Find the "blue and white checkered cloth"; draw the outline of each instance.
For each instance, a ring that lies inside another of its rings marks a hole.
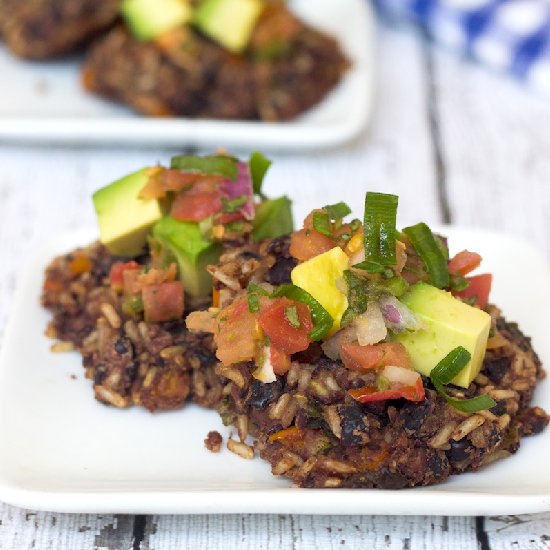
[[[394,14],[404,15],[419,22],[434,39],[477,59],[490,66],[510,73],[520,79],[528,82],[540,90],[550,94],[550,0],[375,0],[380,8]]]

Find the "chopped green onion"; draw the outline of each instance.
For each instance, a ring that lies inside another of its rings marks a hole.
[[[496,402],[489,396],[484,394],[468,399],[456,399],[449,396],[445,391],[442,385],[439,381],[432,381],[437,391],[450,405],[456,409],[466,413],[474,413],[483,410],[490,409],[496,405]]]
[[[367,192],[365,200],[364,225],[364,236],[365,256],[367,260],[375,262],[385,266],[389,266],[396,265],[396,215],[398,203],[398,197],[395,195],[371,192]]]
[[[223,212],[228,213],[233,213],[238,212],[243,205],[247,202],[248,198],[245,194],[232,199],[222,199],[223,207]]]
[[[328,216],[331,220],[340,220],[342,219],[351,213],[351,210],[347,204],[343,202],[341,202],[331,205],[327,205],[323,207]]]
[[[258,285],[257,285],[253,283],[249,283],[247,290],[250,293],[255,293],[262,296],[269,296],[269,293],[264,289]]]
[[[439,288],[444,288],[449,286],[449,276],[447,260],[441,251],[433,234],[429,227],[424,223],[420,223],[403,229],[403,233],[407,236],[413,246],[426,266],[430,279],[431,284]]]
[[[471,354],[463,346],[458,346],[446,355],[431,371],[430,376],[432,380],[436,379],[443,384],[449,384],[463,369],[467,365],[471,358]]]
[[[171,158],[171,168],[181,170],[187,172],[196,172],[211,175],[218,175],[223,176],[232,180],[236,180],[238,173],[237,167],[238,161],[234,157],[219,155],[206,156],[202,157],[198,156],[181,155]]]
[[[249,167],[253,185],[253,191],[255,195],[265,198],[262,192],[262,187],[264,176],[273,162],[268,159],[261,153],[255,150],[252,154],[249,160]]]
[[[469,282],[466,278],[459,274],[450,274],[450,289],[454,290],[459,292],[465,290],[469,286]]]
[[[361,225],[361,221],[358,219],[353,219],[350,224],[350,228],[351,232],[355,232]]]
[[[463,346],[458,346],[443,358],[432,370],[430,374],[430,378],[437,392],[453,407],[463,412],[471,413],[492,408],[496,403],[492,398],[487,395],[481,395],[468,399],[456,399],[451,397],[445,392],[444,385],[448,384],[460,373],[470,360],[471,355]]]
[[[142,312],[144,308],[143,300],[141,295],[136,295],[132,296],[129,296],[125,298],[122,304],[122,310],[124,314],[129,315],[135,315]]]
[[[312,221],[314,230],[322,234],[327,236],[332,237],[331,225],[328,214],[324,212],[317,211],[313,213]]]
[[[300,329],[301,325],[297,309],[295,305],[292,305],[285,308],[285,318],[293,328]]]
[[[260,307],[258,295],[256,294],[250,294],[247,296],[248,308],[251,313],[255,313],[259,312]]]
[[[333,325],[334,321],[329,312],[310,294],[306,291],[292,284],[284,284],[279,287],[273,292],[272,297],[279,297],[284,296],[299,302],[303,303],[309,307],[314,325],[314,329],[309,333],[309,337],[314,341],[320,340],[329,332]]]
[[[383,391],[389,389],[391,384],[388,378],[381,374],[377,376],[376,381],[376,386],[378,391]]]

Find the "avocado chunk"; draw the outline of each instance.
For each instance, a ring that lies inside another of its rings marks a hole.
[[[330,314],[334,320],[331,334],[340,328],[340,321],[348,306],[347,296],[337,287],[337,281],[343,277],[344,273],[349,267],[349,257],[340,247],[336,246],[330,250],[297,265],[291,272],[291,279],[293,284],[305,290],[323,306]]]
[[[138,40],[145,41],[149,41],[154,39],[158,36],[174,28],[189,22],[192,16],[192,10],[189,4],[188,0],[123,0],[121,7],[121,12],[132,33]]]
[[[161,203],[156,200],[146,200],[139,198],[139,194],[148,181],[149,168],[145,168],[116,181],[94,193],[93,202],[97,214],[101,241],[112,254],[125,257],[135,257],[144,252],[146,247],[146,238],[151,228],[163,215]]]
[[[180,221],[168,216],[161,219],[153,228],[153,236],[160,244],[168,249],[175,257],[179,267],[179,273],[187,293],[196,297],[207,296],[212,288],[212,278],[205,268],[210,264],[217,263],[221,254],[222,248],[221,243],[214,243],[204,239],[197,223]]]
[[[291,209],[291,202],[285,195],[276,199],[266,200],[259,204],[256,210],[255,217],[252,223],[253,229],[252,233],[254,241],[257,242],[267,238],[275,238],[289,233],[293,231],[293,221]]]
[[[195,10],[194,21],[198,29],[227,49],[235,53],[243,51],[247,46],[256,23],[264,7],[264,0],[203,0]]]
[[[410,333],[397,334],[397,339],[405,346],[410,355],[413,367],[427,377],[436,364],[457,346],[462,346],[471,353],[471,360],[451,383],[467,388],[480,371],[484,358],[491,322],[490,315],[455,298],[450,293],[425,283],[416,283],[400,300],[426,324],[426,328]]]

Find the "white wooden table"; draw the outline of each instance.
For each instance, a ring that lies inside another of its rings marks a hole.
[[[321,190],[346,186],[346,181],[359,181],[362,187],[399,193],[401,213],[405,219],[493,228],[531,240],[550,258],[550,101],[535,97],[512,82],[426,44],[416,29],[381,25],[379,39],[378,94],[375,117],[367,135],[342,150],[308,156],[277,156],[271,181],[316,180]],[[94,548],[121,549],[240,548],[244,550],[287,548],[495,549],[550,549],[550,514],[497,517],[286,516],[282,515],[168,516],[76,515],[35,512],[0,504],[0,549],[79,549]],[[92,190],[141,165],[168,158],[173,151],[29,147],[0,144],[0,344],[14,288],[26,254],[46,235],[95,223],[89,197]]]

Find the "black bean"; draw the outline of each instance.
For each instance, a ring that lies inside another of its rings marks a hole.
[[[428,398],[420,403],[414,403],[408,402],[400,409],[400,416],[404,428],[410,432],[416,432],[420,430],[425,419],[430,413],[432,409],[432,402]]]
[[[132,343],[130,339],[126,337],[120,337],[116,342],[114,346],[116,353],[121,356],[128,355],[132,357],[134,352]]]
[[[507,413],[506,400],[502,400],[497,402],[495,406],[490,409],[491,412],[497,416],[502,416],[500,415]]]
[[[340,424],[341,428],[341,440],[346,445],[360,444],[364,441],[365,437],[369,430],[369,422],[368,418],[364,413],[362,409],[359,405],[353,404],[339,407],[338,410],[341,420]]]
[[[274,285],[279,285],[289,283],[291,282],[291,272],[297,264],[297,261],[293,258],[283,258],[278,258],[274,265],[270,268],[266,274],[266,281]]]
[[[245,250],[239,254],[241,260],[246,260],[253,259],[260,260],[261,258],[259,255],[249,250]]]
[[[287,235],[275,238],[274,238],[269,245],[268,249],[268,253],[278,256],[289,256],[290,237]]]
[[[506,373],[509,369],[511,365],[512,358],[509,356],[499,356],[501,357],[488,358],[484,361],[483,370],[486,375],[493,381],[499,384]]]
[[[266,408],[269,404],[280,396],[282,392],[282,383],[278,380],[270,384],[263,383],[258,380],[253,380],[250,386],[250,395],[248,399],[248,404],[252,407],[262,409]]]
[[[435,451],[428,457],[428,469],[431,471],[435,478],[439,478],[443,475],[448,475],[449,464],[446,456]]]
[[[451,448],[446,451],[446,455],[449,460],[453,463],[460,462],[467,459],[471,458],[471,452],[474,450],[470,442],[466,437],[458,441],[451,440]]]

